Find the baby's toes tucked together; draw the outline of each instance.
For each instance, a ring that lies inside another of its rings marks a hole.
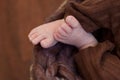
[[[35,45],[39,43],[40,41],[45,39],[46,37],[44,35],[40,35],[38,36],[34,39],[32,41],[33,44]]]
[[[55,33],[55,37],[61,38],[62,39],[68,37],[69,35],[72,31],[71,27],[69,26],[65,23],[61,25]]]
[[[63,31],[67,33],[67,34],[71,33],[72,29],[68,24],[64,23],[63,23],[60,28],[63,30],[65,30]]]

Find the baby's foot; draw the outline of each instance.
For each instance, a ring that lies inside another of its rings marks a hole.
[[[28,36],[30,41],[35,45],[39,43],[40,43],[43,48],[48,48],[56,44],[57,42],[54,38],[53,33],[54,35],[55,30],[60,26],[61,26],[61,24],[65,21],[61,19],[62,20],[59,20],[45,24],[39,26],[35,28],[30,32]]]
[[[73,45],[79,48],[85,48],[89,46],[95,46],[97,43],[96,39],[94,38],[92,34],[88,33],[84,30],[80,24],[77,19],[72,16],[68,16],[65,21],[66,21],[66,23],[62,23],[64,24],[60,27],[58,29],[54,34],[55,39],[63,43],[64,43],[68,44]]]

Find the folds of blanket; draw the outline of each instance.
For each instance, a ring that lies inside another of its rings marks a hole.
[[[66,0],[63,5],[59,7],[59,8],[53,15],[48,18],[46,22],[49,22],[64,18],[69,15],[72,15],[76,17],[87,32],[91,32],[96,38],[99,42],[97,46],[93,47],[89,47],[83,50],[77,49],[76,47],[69,45],[61,43],[58,43],[54,46],[50,48],[46,49],[42,48],[39,44],[34,47],[34,58],[33,67],[31,72],[32,74],[33,80],[120,80],[120,75],[119,77],[120,71],[120,0]]]

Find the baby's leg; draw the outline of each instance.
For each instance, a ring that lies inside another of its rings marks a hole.
[[[97,40],[94,38],[92,34],[86,32],[82,27],[78,21],[72,16],[68,16],[66,19],[66,23],[62,23],[64,24],[60,27],[58,29],[54,34],[55,39],[63,43],[64,43],[68,44],[73,45],[79,48],[85,48],[89,46],[95,46],[97,44]]]
[[[63,19],[55,21],[45,24],[41,25],[35,28],[30,32],[28,36],[30,41],[35,45],[39,43],[40,43],[43,48],[48,48],[56,44],[57,42],[54,38],[53,33],[54,35],[55,30],[60,26],[61,26],[61,24],[65,23]]]

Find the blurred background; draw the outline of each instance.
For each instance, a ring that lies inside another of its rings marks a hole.
[[[32,28],[38,26],[44,22],[45,18],[51,15],[58,7],[63,1],[64,0],[0,0],[0,80],[29,80],[29,67],[32,62],[33,53],[32,52],[33,45],[29,42],[28,38],[28,34]]]

